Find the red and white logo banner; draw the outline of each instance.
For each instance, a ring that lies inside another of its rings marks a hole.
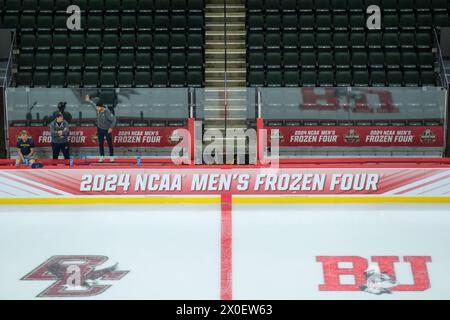
[[[113,142],[116,147],[172,147],[178,143],[174,131],[182,127],[117,127],[113,129]],[[49,127],[11,127],[9,130],[10,142],[9,147],[15,147],[18,136],[24,129],[31,136],[36,147],[51,147],[51,135]],[[97,128],[93,127],[71,127],[69,141],[71,147],[94,147],[98,146]]]
[[[272,137],[275,129],[279,130],[280,146],[285,147],[368,147],[442,147],[444,144],[444,135],[445,129],[441,126],[407,126],[403,127],[383,126],[355,126],[351,127],[343,126],[309,126],[307,127],[268,127]]]
[[[0,197],[9,198],[13,197],[66,196],[121,196],[130,195],[137,196],[174,194],[200,195],[225,193],[249,195],[333,195],[346,196],[369,195],[396,196],[444,196],[450,194],[450,169],[430,168],[328,168],[324,169],[308,168],[252,169],[158,169],[154,168],[138,169],[84,169],[0,170]]]

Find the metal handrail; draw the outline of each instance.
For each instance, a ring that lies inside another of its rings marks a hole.
[[[9,86],[10,82],[10,76],[11,71],[14,47],[16,40],[16,32],[14,29],[13,33],[13,37],[12,38],[10,51],[7,64],[6,67],[6,71],[5,76],[3,80],[3,88],[5,88],[5,89]]]
[[[447,89],[449,84],[449,80],[446,73],[445,68],[444,61],[442,55],[441,46],[440,48],[439,38],[437,33],[436,28],[433,28],[433,32],[434,38],[436,45],[438,59],[439,69],[439,73],[441,80],[443,86]]]
[[[224,126],[226,131],[227,130],[228,118],[228,103],[227,96],[228,98],[227,85],[227,49],[228,51],[227,42],[227,0],[224,0],[224,92],[224,101],[225,115],[224,122],[225,120]]]

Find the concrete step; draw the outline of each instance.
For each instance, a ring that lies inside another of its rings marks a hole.
[[[207,41],[205,47],[205,49],[221,50],[225,49],[225,45],[224,41]],[[226,44],[227,49],[231,50],[236,49],[240,49],[244,47],[245,47],[245,43],[244,43],[240,41],[236,42],[237,41],[227,41]]]
[[[205,10],[205,12],[206,14],[211,13],[223,12],[224,8],[223,1],[222,4],[216,5],[218,4],[207,4]],[[244,13],[245,15],[245,7],[242,5],[231,5],[227,4],[226,9],[227,9],[227,13]]]
[[[226,51],[226,55],[227,59],[234,60],[245,60],[246,56],[246,50],[244,49],[231,49]],[[205,52],[205,56],[206,60],[213,59],[223,59],[225,56],[225,50],[223,49],[217,49],[219,50],[211,49],[206,49]]]
[[[224,69],[225,65],[225,61],[223,60],[219,60],[211,59],[207,61],[206,62],[206,68],[220,68]],[[246,61],[244,60],[227,60],[227,67],[231,69],[238,68],[245,68],[246,66]]]
[[[226,27],[227,33],[229,32],[238,31],[245,32],[245,24],[237,23],[227,23]],[[209,31],[219,31],[224,32],[225,30],[225,24],[223,23],[206,23],[205,28]]]

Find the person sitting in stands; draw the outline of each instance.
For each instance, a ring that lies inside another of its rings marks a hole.
[[[26,130],[23,130],[20,134],[16,147],[17,147],[18,153],[19,158],[16,161],[16,166],[22,165],[23,164],[27,165],[27,164],[31,165],[36,162],[35,161],[34,157],[35,151],[34,147],[35,149],[34,143],[31,137]]]

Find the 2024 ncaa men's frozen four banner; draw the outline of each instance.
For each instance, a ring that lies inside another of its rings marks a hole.
[[[113,142],[116,147],[172,147],[178,143],[178,141],[173,140],[174,131],[182,127],[115,127],[113,133]],[[48,127],[12,127],[9,129],[10,141],[10,148],[16,147],[16,139],[24,129],[32,136],[36,147],[51,147],[51,134]],[[71,147],[98,147],[97,128],[93,127],[71,127],[69,139]]]
[[[342,195],[346,196],[367,195],[396,196],[448,196],[450,192],[450,169],[432,168],[365,168],[308,168],[250,169],[163,169],[159,168],[133,169],[90,169],[82,168],[78,169],[0,170],[0,198],[53,196],[135,196],[180,194],[191,195],[225,193],[249,195],[264,194],[293,195]]]
[[[440,126],[407,126],[403,127],[391,126],[359,126],[355,127],[337,126],[312,126],[310,127],[269,127],[269,131],[279,130],[279,144],[283,147],[386,147],[442,147],[444,144],[444,128]]]

